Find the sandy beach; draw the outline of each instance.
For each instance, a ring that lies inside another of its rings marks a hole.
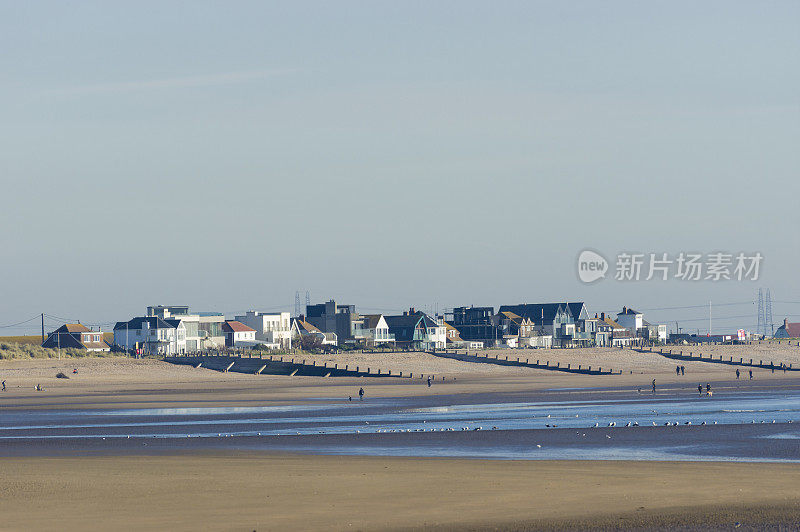
[[[528,461],[350,456],[300,455],[276,451],[177,449],[161,448],[145,455],[132,451],[1,458],[0,529],[95,530],[110,528],[192,530],[382,530],[427,529],[437,530],[686,529],[728,528],[739,522],[742,530],[761,530],[769,526],[795,526],[800,520],[800,467],[797,463],[576,461]],[[370,363],[448,376],[428,389],[422,382],[396,378],[338,378],[263,376],[221,372],[157,361],[123,358],[1,361],[0,372],[8,388],[0,397],[4,410],[282,405],[342,399],[364,386],[370,398],[469,397],[500,393],[527,397],[569,394],[576,389],[609,397],[636,395],[636,387],[648,387],[653,377],[659,382],[659,393],[684,395],[703,381],[732,393],[739,389],[793,389],[800,385],[797,374],[754,370],[755,381],[736,382],[731,367],[699,362],[686,363],[686,377],[675,376],[675,362],[648,352],[609,350],[542,350],[550,361],[592,360],[599,364],[632,368],[621,376],[589,376],[461,362],[418,353],[349,355],[348,363],[369,359]],[[787,358],[798,348],[778,346],[775,353]],[[54,378],[58,370],[70,375],[69,379]],[[564,433],[548,433],[554,444]],[[485,434],[483,439],[489,443],[496,434]],[[37,382],[46,390],[33,391]]]
[[[735,381],[735,367],[705,362],[681,362],[687,371],[683,377],[675,375],[676,362],[657,354],[626,349],[595,348],[556,350],[491,350],[491,355],[537,359],[565,365],[571,363],[622,369],[624,374],[595,376],[568,374],[538,369],[463,362],[422,353],[345,353],[337,355],[299,355],[303,360],[369,366],[386,370],[431,374],[437,377],[436,384],[428,390],[421,381],[395,378],[331,378],[254,375],[172,364],[157,360],[120,357],[105,358],[0,360],[0,378],[6,381],[7,390],[0,400],[4,408],[127,407],[245,405],[261,402],[276,403],[314,398],[340,398],[353,395],[359,387],[367,387],[371,397],[405,397],[414,395],[536,391],[563,388],[612,388],[649,390],[652,379],[656,379],[660,390],[696,388],[698,382],[711,382],[715,386],[747,386],[800,385],[800,373],[753,369],[754,380],[746,383],[748,368],[741,368],[743,380]],[[758,356],[800,365],[800,347],[783,344],[759,346]],[[718,348],[715,354],[751,358],[753,346],[712,346]],[[64,372],[70,379],[56,379],[57,372]],[[33,390],[38,383],[46,389],[43,393]]]
[[[5,480],[0,488],[0,529],[78,530],[125,529],[214,530],[388,530],[417,529],[448,530],[609,529],[677,526],[731,528],[738,522],[747,530],[758,530],[770,524],[793,524],[800,516],[800,466],[769,464],[604,462],[537,462],[271,455],[241,454],[218,455],[21,459],[5,459],[0,467]]]

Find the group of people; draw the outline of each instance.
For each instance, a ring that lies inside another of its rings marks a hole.
[[[740,378],[740,371],[737,367],[736,372],[736,379],[739,380]],[[752,380],[753,378],[753,372],[751,368],[749,371],[749,380]]]
[[[712,395],[710,383],[706,383],[706,393],[707,397]],[[702,383],[698,383],[698,392],[701,397],[703,394],[703,388]]]

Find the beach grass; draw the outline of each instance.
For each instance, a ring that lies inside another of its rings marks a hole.
[[[117,353],[107,352],[98,352],[79,349],[69,348],[60,349],[44,348],[39,345],[0,340],[0,360],[19,359],[41,359],[64,358],[105,357],[117,356]]]

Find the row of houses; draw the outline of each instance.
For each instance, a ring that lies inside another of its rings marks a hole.
[[[627,307],[617,314],[615,319],[603,312],[591,317],[584,302],[565,302],[507,305],[500,306],[496,314],[493,307],[458,307],[445,316],[445,322],[452,325],[451,337],[454,344],[462,343],[466,346],[500,346],[533,348],[546,347],[622,346],[646,343],[665,343],[667,339],[666,325],[652,324],[643,319],[643,314]]]
[[[188,306],[148,306],[144,315],[116,323],[113,329],[113,341],[107,342],[102,333],[80,324],[67,324],[52,332],[43,343],[44,347],[79,348],[96,351],[118,348],[141,353],[177,354],[237,347],[256,347],[289,350],[301,343],[303,347],[384,346],[421,350],[452,348],[478,349],[488,347],[534,348],[606,346],[621,347],[633,345],[667,343],[667,325],[649,323],[641,313],[627,306],[614,315],[603,312],[590,314],[584,302],[545,303],[502,305],[495,311],[494,307],[457,307],[441,315],[432,316],[412,308],[397,315],[359,314],[354,305],[343,305],[331,300],[324,303],[307,305],[304,314],[293,317],[287,312],[267,313],[253,310],[227,318],[219,312],[191,312]],[[688,339],[672,334],[669,342],[732,341],[747,339],[740,330],[737,335],[718,335]],[[800,335],[800,324],[790,324],[787,320],[774,336]]]
[[[358,314],[354,305],[340,305],[332,300],[325,303],[307,306],[305,314],[292,318],[288,312],[266,313],[252,310],[227,320],[222,313],[192,313],[187,306],[147,306],[146,315],[115,323],[113,346],[140,353],[177,354],[219,349],[227,347],[256,347],[287,350],[300,343],[315,347],[353,345],[377,347],[384,345],[426,350],[446,348],[446,330],[444,324],[412,308],[400,315]]]

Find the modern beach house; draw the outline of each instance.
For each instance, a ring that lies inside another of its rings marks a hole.
[[[181,320],[173,318],[163,319],[156,316],[144,316],[121,322],[117,322],[114,327],[114,343],[117,347],[140,354],[156,354],[167,355],[182,354],[187,352],[186,341],[186,327]]]
[[[255,330],[255,339],[260,343],[264,344],[268,347],[275,349],[292,349],[292,330],[291,317],[289,312],[272,313],[265,313],[253,310],[247,312],[243,315],[239,315],[235,316],[235,320]]]
[[[167,306],[159,305],[146,307],[146,316],[151,317],[155,316],[165,320],[175,319],[182,322],[186,331],[186,352],[220,349],[225,347],[226,338],[222,328],[225,318],[222,313],[210,312],[190,313],[188,306]]]

